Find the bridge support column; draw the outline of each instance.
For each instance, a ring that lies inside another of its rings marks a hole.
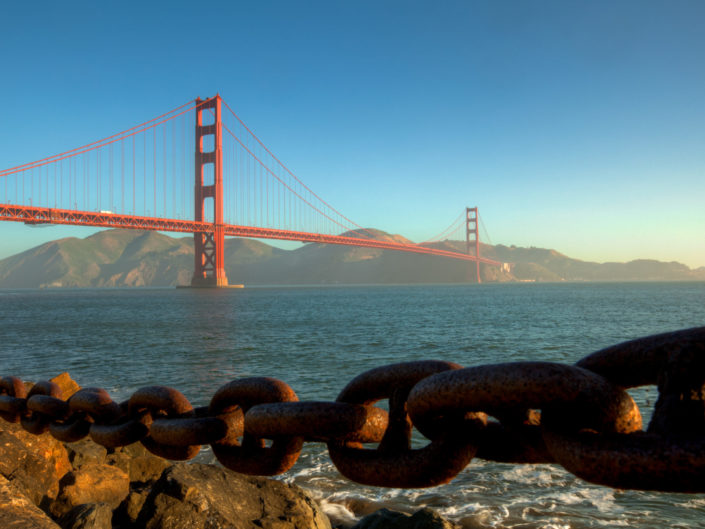
[[[207,100],[197,99],[195,134],[195,199],[194,220],[201,222],[209,220],[204,218],[204,214],[206,199],[212,199],[213,230],[194,233],[194,248],[195,252],[194,273],[191,283],[191,287],[228,287],[228,282],[224,267],[223,189],[222,168],[222,143],[221,98],[217,95]],[[206,136],[213,136],[213,150],[205,153],[203,143]],[[204,125],[204,111],[211,124]],[[204,176],[208,177],[208,182],[204,181]],[[209,119],[212,114],[214,119]]]
[[[472,208],[468,207],[466,209],[466,253],[472,256],[471,249],[474,245],[474,252],[475,256],[478,260],[476,262],[476,277],[477,283],[481,283],[480,270],[480,264],[479,259],[480,255],[479,244],[478,219],[478,214],[477,207]]]

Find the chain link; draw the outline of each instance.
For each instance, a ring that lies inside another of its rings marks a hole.
[[[257,475],[281,475],[295,464],[304,442],[325,442],[334,465],[348,479],[374,486],[411,488],[435,486],[450,481],[475,458],[514,463],[557,463],[576,476],[591,482],[618,488],[705,493],[705,326],[641,338],[603,349],[580,360],[574,366],[547,362],[518,362],[470,367],[439,361],[406,362],[374,368],[356,377],[342,390],[335,402],[299,402],[295,392],[282,381],[261,376],[235,380],[217,389],[208,406],[195,409],[178,390],[160,385],[139,389],[125,402],[117,404],[102,388],[82,388],[65,400],[59,386],[51,381],[39,381],[28,390],[20,379],[10,376],[0,377],[0,417],[9,422],[19,422],[26,431],[37,435],[47,432],[64,443],[88,437],[109,449],[139,441],[152,453],[175,461],[195,458],[202,445],[210,445],[221,464],[238,472]],[[648,429],[643,431],[640,410],[625,389],[645,385],[658,385],[659,395]],[[430,441],[424,448],[411,448],[413,427]],[[380,400],[388,400],[388,412],[374,405]]]

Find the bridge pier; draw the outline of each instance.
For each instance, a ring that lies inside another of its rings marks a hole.
[[[222,169],[222,142],[221,97],[218,95],[206,100],[197,99],[195,133],[195,194],[194,221],[205,222],[204,209],[206,199],[212,199],[213,223],[213,231],[194,233],[194,273],[191,283],[191,287],[204,288],[220,288],[229,286],[224,266],[223,184]],[[204,152],[204,137],[213,135],[213,151]],[[211,112],[214,117],[212,124],[204,125],[203,111]],[[204,173],[213,175],[213,183],[204,182]],[[203,171],[207,166],[209,171]]]

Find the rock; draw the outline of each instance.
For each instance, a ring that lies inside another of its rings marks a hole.
[[[67,400],[75,393],[81,388],[70,376],[68,372],[65,372],[50,379],[50,381],[56,383],[60,388],[62,392],[62,396],[63,400]]]
[[[147,449],[141,442],[135,442],[135,443],[114,449],[117,451],[121,451],[131,457],[136,457],[140,456],[153,455]]]
[[[150,456],[137,456],[130,461],[129,476],[131,482],[146,483],[150,483],[156,481],[161,475],[164,470],[172,464],[170,462],[157,456],[148,455]]]
[[[330,522],[313,500],[298,487],[274,480],[241,475],[220,467],[210,465],[181,463],[169,467],[154,485],[140,513],[136,526],[153,529],[330,529]]]
[[[411,515],[386,509],[382,509],[361,519],[352,529],[455,529],[459,526],[447,520],[431,509],[424,508]]]
[[[59,529],[61,528],[34,504],[12,483],[4,477],[0,476],[0,527],[10,529]]]
[[[65,444],[70,462],[73,468],[76,469],[88,463],[102,464],[104,463],[108,452],[106,448],[93,442],[89,437],[77,442]]]
[[[115,528],[120,527],[131,528],[135,526],[141,510],[150,493],[150,489],[145,488],[143,489],[132,489],[126,498],[115,512]]]
[[[117,467],[124,472],[129,475],[130,469],[131,457],[118,449],[109,450],[105,459],[104,464]]]
[[[37,506],[43,506],[56,497],[59,490],[59,481],[71,468],[67,452],[63,444],[52,437],[47,433],[37,436],[24,431],[19,424],[9,423],[0,420],[0,474],[4,476],[11,481]]]
[[[146,450],[141,443],[134,443],[134,444],[115,449],[108,455],[105,462],[110,465],[116,466],[128,474],[130,481],[143,484],[154,482],[160,477],[162,473],[171,463],[167,460],[152,454]]]
[[[127,475],[117,467],[101,464],[89,463],[66,474],[60,481],[60,490],[56,499],[49,507],[50,513],[57,518],[61,517],[78,505],[94,503],[106,503],[113,509],[117,508],[129,493],[129,480]]]
[[[112,529],[112,523],[113,511],[109,504],[102,503],[86,504],[76,506],[63,516],[60,521],[60,525],[62,529]]]

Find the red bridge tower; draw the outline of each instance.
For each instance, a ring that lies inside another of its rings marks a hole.
[[[480,255],[479,250],[478,214],[477,207],[472,208],[468,207],[466,209],[466,253],[471,256],[471,247],[474,246],[475,256],[478,260],[476,262],[476,271],[477,283],[481,283],[480,272],[480,264],[479,259]]]
[[[212,231],[194,233],[194,244],[195,254],[194,273],[191,284],[192,287],[226,287],[228,283],[224,267],[223,187],[222,170],[222,143],[221,98],[217,95],[207,100],[197,99],[195,134],[195,201],[194,220],[198,222],[207,221],[204,217],[204,207],[206,199],[212,199],[213,225]],[[203,142],[205,136],[213,136],[213,150],[205,153]],[[212,124],[204,125],[203,112],[214,115]],[[208,178],[209,182],[204,182],[204,173]]]

